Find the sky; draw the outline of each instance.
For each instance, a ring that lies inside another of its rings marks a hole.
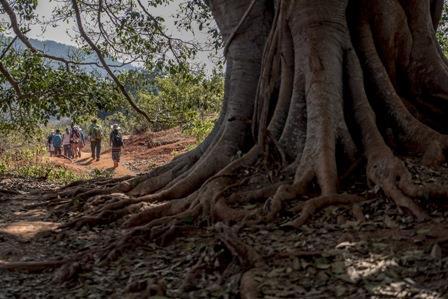
[[[53,40],[62,43],[70,45],[76,45],[71,39],[69,34],[73,34],[72,32],[74,27],[74,23],[68,24],[62,23],[55,27],[47,27],[43,33],[41,26],[33,26],[27,36],[31,38],[42,40]],[[53,1],[45,0],[38,0],[38,4],[36,12],[39,17],[48,18],[51,14],[52,10],[57,6],[57,2]]]
[[[40,25],[31,26],[31,31],[27,33],[27,37],[42,40],[51,40],[70,45],[76,46],[76,44],[72,38],[76,33],[74,21],[67,23],[60,23],[57,27],[47,26],[45,28]],[[197,31],[194,36],[191,32],[185,32],[179,31],[174,24],[171,16],[176,13],[178,5],[183,0],[175,0],[168,6],[160,7],[155,10],[151,8],[155,15],[159,15],[164,17],[166,21],[167,32],[178,38],[189,41],[196,39],[197,41],[202,42],[206,41],[208,37],[205,33]],[[39,17],[44,20],[50,17],[53,9],[58,6],[57,0],[38,0],[36,12]],[[197,62],[205,63],[208,69],[212,67],[212,63],[208,56],[208,52],[198,54]],[[5,16],[0,16],[0,20],[7,20]]]
[[[47,39],[57,41],[66,44],[74,45],[74,43],[71,39],[70,35],[73,35],[74,21],[68,24],[62,23],[57,27],[47,27],[44,33],[41,26],[33,26],[31,31],[27,35],[32,38],[43,40]],[[177,7],[181,1],[179,0],[174,0],[173,3],[168,6],[161,7],[156,9],[154,14],[162,16],[166,18],[168,31],[174,35],[179,32],[170,19],[170,16],[176,13]],[[53,1],[47,0],[38,0],[38,5],[36,11],[38,15],[44,18],[50,17],[53,9],[58,6],[58,2],[54,0]],[[193,37],[192,33],[183,32],[182,34],[185,39],[192,39]]]

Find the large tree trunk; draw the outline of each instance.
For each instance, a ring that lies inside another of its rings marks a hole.
[[[440,19],[443,1],[439,0],[356,0],[296,0],[292,1],[210,0],[209,4],[223,37],[227,41],[226,56],[227,62],[225,92],[222,113],[209,137],[194,150],[143,177],[123,182],[109,190],[127,193],[105,204],[96,198],[88,206],[100,204],[92,215],[73,221],[77,225],[103,223],[125,218],[125,227],[139,227],[131,233],[151,232],[154,238],[154,229],[191,219],[239,221],[248,218],[272,220],[280,213],[285,202],[310,193],[317,196],[301,205],[299,217],[289,223],[292,227],[304,224],[315,210],[329,205],[356,203],[364,198],[354,195],[344,194],[339,182],[360,158],[366,159],[365,173],[370,183],[377,186],[401,208],[423,220],[427,214],[413,199],[420,197],[448,197],[447,187],[432,185],[417,186],[402,160],[395,155],[420,157],[423,164],[435,167],[445,162],[448,145],[447,127],[448,105],[448,65],[434,36]],[[243,204],[251,200],[263,200],[265,204],[254,210],[235,209],[237,204]],[[80,196],[87,198],[93,194],[89,192]]]
[[[433,167],[445,163],[448,146],[448,65],[435,39],[435,32],[441,16],[442,0],[209,0],[210,7],[228,46],[226,53],[227,64],[224,101],[221,115],[209,137],[194,150],[143,176],[118,182],[108,182],[107,188],[89,190],[79,186],[66,187],[57,195],[61,198],[77,197],[77,208],[83,206],[89,215],[75,219],[68,226],[92,225],[121,220],[126,228],[132,228],[121,241],[112,246],[118,249],[134,244],[129,240],[137,236],[162,242],[175,231],[176,225],[193,219],[199,222],[230,221],[271,221],[277,218],[287,201],[304,199],[295,210],[299,215],[287,224],[296,228],[307,221],[316,210],[330,205],[355,204],[365,198],[347,193],[340,181],[348,175],[361,158],[366,161],[363,171],[370,183],[380,189],[402,209],[422,220],[428,216],[415,199],[448,198],[448,187],[433,184],[417,185],[402,160],[405,156],[419,157],[421,163]],[[250,257],[250,251],[228,234],[223,239],[235,251]],[[252,284],[249,270],[243,277],[241,286],[250,298]],[[246,208],[248,202],[261,202],[257,208]],[[305,200],[310,193],[314,198]]]

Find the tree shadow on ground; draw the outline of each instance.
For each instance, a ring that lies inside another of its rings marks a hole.
[[[85,166],[91,165],[94,160],[93,158],[89,157],[88,158],[84,158],[80,160],[76,161],[76,163],[80,165]]]

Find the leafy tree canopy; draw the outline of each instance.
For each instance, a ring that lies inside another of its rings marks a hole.
[[[53,117],[70,117],[74,119],[104,111],[113,111],[122,106],[126,98],[131,105],[142,88],[147,95],[155,92],[153,81],[154,77],[178,69],[176,65],[186,65],[185,62],[193,58],[198,51],[208,47],[219,49],[219,35],[211,20],[211,15],[206,5],[201,1],[184,1],[181,5],[176,17],[176,25],[183,30],[207,30],[215,36],[205,46],[196,42],[180,40],[167,31],[164,18],[153,13],[154,8],[170,4],[172,0],[86,1],[60,1],[54,10],[49,20],[41,20],[35,13],[37,1],[27,0],[12,1],[2,0],[0,12],[4,17],[0,25],[0,33],[10,37],[1,39],[0,50],[1,60],[0,95],[1,99],[0,130],[6,131],[20,128],[27,131],[47,122]],[[97,54],[100,58],[105,57],[127,64],[132,63],[141,67],[141,75],[134,72],[124,75],[115,74],[114,69],[105,64],[99,65],[109,71],[109,78],[102,78],[82,72],[80,65],[99,63],[83,61],[76,57],[69,59],[52,56],[44,52],[37,50],[27,43],[28,38],[26,34],[32,24],[55,26],[63,22],[72,22],[76,20],[79,34],[72,36],[83,52]],[[149,85],[135,80],[141,76],[151,77]],[[16,41],[22,42],[27,50],[17,49],[12,45]]]
[[[154,84],[154,79],[157,75],[182,70],[175,65],[185,65],[199,51],[205,49],[220,50],[223,45],[221,37],[212,18],[211,13],[204,0],[185,0],[180,2],[175,17],[175,24],[179,29],[193,31],[201,30],[207,32],[210,37],[205,43],[186,41],[172,35],[167,28],[165,19],[153,12],[159,7],[173,4],[174,0],[76,1],[59,1],[49,20],[42,21],[35,13],[37,0],[19,0],[13,1],[1,0],[0,13],[5,16],[0,23],[0,33],[13,37],[1,39],[0,111],[0,130],[23,129],[35,128],[39,124],[45,124],[50,118],[67,116],[75,119],[101,111],[113,111],[118,107],[122,107],[125,97],[140,102],[142,97],[151,98],[152,104],[156,100],[162,102],[152,107],[164,106],[164,110],[173,109],[177,111],[180,107],[176,107],[163,101],[167,97],[153,96],[155,85],[163,89],[169,83],[179,82],[176,76],[159,80]],[[76,59],[70,60],[59,60],[29,47],[26,51],[19,51],[11,46],[11,38],[22,40],[33,23],[54,27],[63,22],[76,21],[76,6],[79,14],[78,33],[73,38],[85,53],[96,53],[91,45],[81,33],[81,26],[97,48],[100,54],[124,63],[135,63],[146,70],[141,74],[132,73],[106,79],[83,73],[78,65],[87,63]],[[438,35],[439,41],[444,49],[448,49],[448,15],[446,5]],[[5,3],[12,9],[16,19],[16,25],[8,13]],[[125,90],[116,87],[119,82],[124,82]],[[155,112],[146,107],[147,112],[153,115]],[[146,80],[140,81],[141,76],[146,76]],[[189,105],[189,99],[181,105]],[[55,60],[60,66],[54,67]]]

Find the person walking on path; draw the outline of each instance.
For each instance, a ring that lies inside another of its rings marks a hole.
[[[81,151],[84,147],[85,145],[85,134],[81,127],[78,126],[78,128],[80,135],[80,142],[79,147],[80,153],[81,155]]]
[[[80,146],[81,138],[79,128],[73,123],[72,122],[70,134],[70,138],[71,150],[73,158],[80,158],[81,156]]]
[[[51,157],[55,156],[54,155],[54,148],[52,140],[55,134],[55,130],[51,130],[51,132],[47,139],[47,143],[50,156]]]
[[[96,159],[96,161],[99,161],[100,159],[101,150],[102,130],[101,126],[98,125],[96,119],[93,119],[91,124],[89,128],[89,132],[88,132],[90,137],[91,149],[92,159]]]
[[[112,151],[112,159],[114,163],[114,168],[117,168],[120,161],[121,150],[124,145],[122,136],[120,132],[120,127],[116,124],[115,123],[112,127],[112,131],[110,134],[110,145],[112,148],[111,153]]]
[[[57,129],[55,134],[54,135],[52,139],[52,144],[54,148],[54,155],[57,157],[61,155],[62,155],[62,136],[59,129]]]
[[[62,143],[63,147],[64,155],[65,156],[70,159],[73,158],[72,153],[72,148],[70,138],[71,133],[70,132],[69,128],[66,128],[65,132],[63,135],[62,140],[63,138]]]

